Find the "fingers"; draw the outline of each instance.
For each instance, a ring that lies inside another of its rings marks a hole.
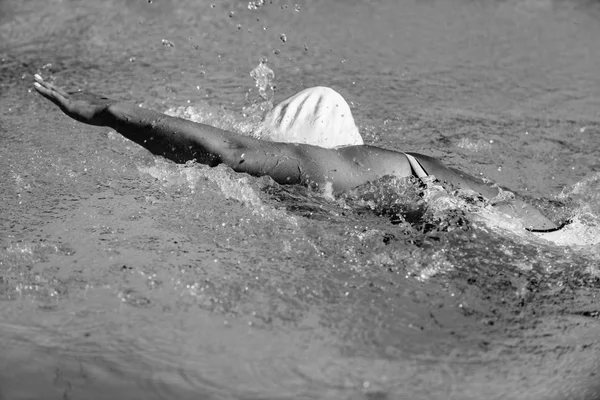
[[[34,74],[34,78],[36,82],[34,82],[34,88],[43,96],[58,105],[63,105],[68,102],[68,95],[64,91],[57,87],[49,83],[44,81],[42,77],[38,74]]]
[[[34,77],[35,81],[34,86],[38,87],[42,87],[50,91],[52,91],[64,97],[68,97],[68,94],[64,91],[57,87],[52,84],[45,81],[43,79],[39,74],[35,74]]]
[[[35,82],[34,87],[37,91],[39,93],[44,97],[56,104],[60,106],[61,105],[67,100],[63,98],[58,93],[44,86],[37,82]]]

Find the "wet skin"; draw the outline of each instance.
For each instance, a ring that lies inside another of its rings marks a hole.
[[[161,113],[87,92],[77,92],[69,93],[43,80],[40,75],[35,75],[34,87],[40,94],[54,103],[68,116],[85,124],[109,127],[152,152],[180,163],[193,160],[212,167],[222,163],[227,165],[237,172],[247,173],[254,176],[269,176],[280,184],[298,184],[322,188],[330,184],[334,192],[341,192],[387,175],[406,177],[415,174],[405,153],[367,145],[356,145],[329,149],[306,144],[275,142],[257,139],[203,124],[165,115]],[[416,158],[426,173],[451,184],[456,188],[471,189],[491,200],[499,193],[498,187],[446,166],[439,160],[416,153],[408,153]],[[523,220],[526,228],[543,231],[557,229],[556,225],[545,217],[536,209],[517,199],[509,204],[497,204],[498,209]]]

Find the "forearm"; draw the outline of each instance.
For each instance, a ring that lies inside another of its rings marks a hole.
[[[245,141],[250,141],[254,139],[206,125],[170,116],[155,111],[138,107],[125,103],[115,103],[107,108],[104,119],[106,125],[114,129],[125,137],[144,147],[153,153],[181,163],[192,160],[212,166],[224,162],[223,158],[227,158],[229,148],[243,146]]]

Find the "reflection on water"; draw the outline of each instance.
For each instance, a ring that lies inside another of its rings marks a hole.
[[[173,164],[152,156],[107,129],[83,126],[67,119],[30,92],[31,75],[38,71],[66,86],[96,91],[247,134],[254,128],[250,72],[264,56],[275,73],[275,102],[311,85],[330,85],[347,97],[367,143],[430,154],[474,174],[481,174],[522,194],[555,220],[574,219],[569,231],[591,240],[598,236],[599,58],[598,5],[583,1],[396,1],[236,2],[78,2],[0,1],[0,196],[0,398],[368,398],[597,398],[599,253],[597,246],[559,246],[522,232],[466,195],[456,196],[437,185],[421,186],[410,180],[385,178],[332,199],[304,188],[280,187],[268,179],[235,174],[229,168]]]

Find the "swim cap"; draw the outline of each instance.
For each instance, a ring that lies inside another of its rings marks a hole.
[[[259,129],[262,139],[280,142],[309,144],[327,148],[352,145],[360,145],[364,143],[356,125],[349,106],[343,97],[331,88],[325,87],[313,87],[302,91],[280,103],[267,113]]]

